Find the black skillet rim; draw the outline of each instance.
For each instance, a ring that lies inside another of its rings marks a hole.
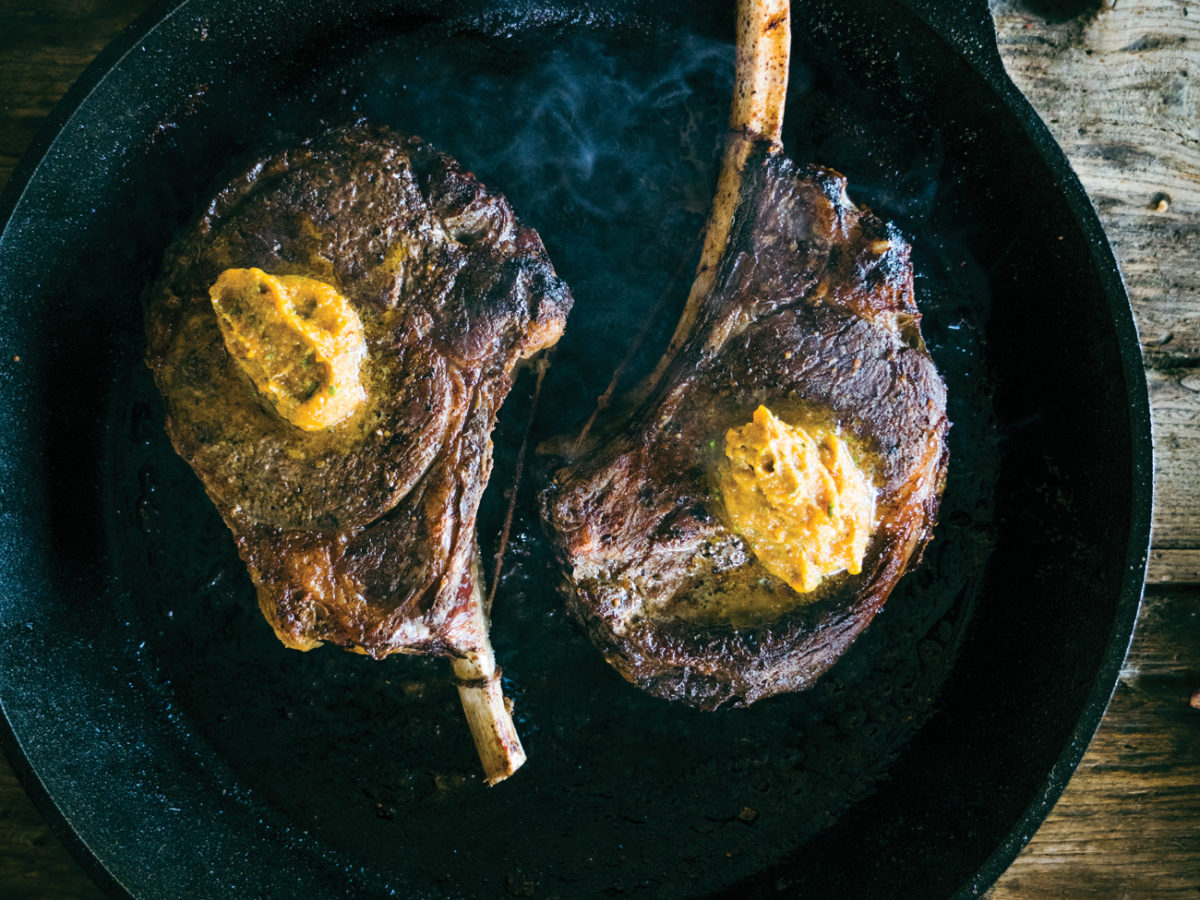
[[[957,896],[977,896],[994,883],[1028,842],[1060,796],[1095,733],[1110,700],[1131,641],[1143,593],[1153,506],[1153,455],[1150,408],[1139,339],[1123,280],[1094,208],[1064,154],[1039,116],[1003,70],[987,3],[978,0],[946,10],[935,0],[902,0],[905,5],[957,51],[996,93],[1004,106],[1015,115],[1026,137],[1035,145],[1047,167],[1057,175],[1064,197],[1088,240],[1091,262],[1100,277],[1116,334],[1129,405],[1133,496],[1123,579],[1110,636],[1089,697],[1062,753],[1045,777],[1042,790],[968,884],[961,886]],[[54,108],[19,161],[0,198],[0,235],[5,231],[37,169],[57,137],[100,84],[157,27],[190,0],[159,0],[100,52]],[[24,755],[21,743],[5,714],[1,716],[0,742],[21,784],[66,847],[105,893],[116,896],[127,894],[75,830]]]
[[[1131,644],[1143,597],[1150,546],[1154,492],[1152,421],[1140,339],[1122,275],[1091,200],[1049,128],[1006,73],[998,48],[994,23],[987,3],[982,0],[955,7],[948,17],[935,0],[903,0],[930,27],[957,48],[967,63],[991,86],[1055,176],[1068,206],[1086,235],[1091,261],[1101,280],[1115,330],[1129,405],[1133,493],[1123,578],[1117,604],[1117,613],[1091,692],[1063,750],[1045,778],[1042,790],[972,879],[956,893],[960,898],[979,896],[999,878],[1033,836],[1060,797],[1094,737],[1117,686],[1119,675]]]
[[[160,24],[189,0],[158,0],[110,43],[103,48],[55,105],[20,158],[0,196],[0,238],[4,235],[20,202],[43,160],[59,135],[93,92],[126,57]],[[22,787],[65,847],[104,893],[113,897],[128,897],[128,893],[103,864],[70,822],[27,759],[5,709],[0,705],[0,744]]]

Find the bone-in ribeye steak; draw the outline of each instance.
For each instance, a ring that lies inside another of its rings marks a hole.
[[[867,625],[929,537],[946,472],[945,388],[921,340],[908,247],[894,228],[847,200],[844,177],[822,167],[799,170],[767,141],[758,141],[745,164],[731,232],[713,281],[675,354],[634,407],[599,424],[582,447],[551,466],[542,501],[543,516],[567,576],[569,605],[593,641],[622,675],[654,694],[705,708],[748,704],[764,696],[805,688],[830,666]],[[724,513],[713,483],[727,429],[742,425],[761,403],[787,421],[824,425],[852,436],[877,489],[877,523],[859,574],[836,576],[805,598],[764,568]]]
[[[488,646],[472,569],[477,508],[491,469],[491,430],[518,363],[558,341],[571,303],[568,289],[557,279],[538,234],[518,221],[508,203],[428,143],[383,129],[355,126],[314,138],[257,161],[220,191],[200,219],[173,245],[147,304],[148,362],[165,400],[169,435],[178,453],[193,467],[229,528],[256,584],[261,611],[284,643],[303,650],[328,641],[378,658],[399,651],[467,657]],[[255,267],[273,275],[305,275],[337,287],[361,320],[367,351],[361,374],[367,400],[350,418],[332,427],[303,431],[271,409],[225,347],[209,292],[222,270]]]

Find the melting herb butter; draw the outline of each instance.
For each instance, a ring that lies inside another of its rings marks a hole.
[[[800,593],[813,591],[824,578],[844,571],[859,574],[875,517],[875,492],[870,480],[853,459],[845,443],[836,434],[820,429],[809,430],[780,421],[766,406],[757,407],[749,424],[726,432],[725,456],[716,474],[727,516],[763,566]]]
[[[366,398],[358,372],[367,352],[361,321],[356,312],[333,286],[313,278],[296,275],[273,276],[257,268],[224,270],[208,292],[228,351],[257,389],[279,415],[301,429],[313,431],[333,426],[349,417]]]

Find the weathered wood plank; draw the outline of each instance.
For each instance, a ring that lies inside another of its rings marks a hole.
[[[1200,583],[1194,553],[1200,550],[1200,264],[1200,13],[1191,0],[1123,0],[1056,5],[1092,6],[1094,13],[1053,25],[1027,11],[1038,4],[1016,0],[992,0],[999,42],[1006,69],[1058,139],[1097,208],[1127,283],[1147,365],[1156,440],[1156,508],[1149,580],[1153,583]]]
[[[1180,0],[1107,0],[1092,17],[1050,26],[1007,0],[993,3],[1002,55],[1010,75],[1046,120],[1093,199],[1125,277],[1143,345],[1154,425],[1156,506],[1148,580],[1151,584],[1200,584],[1200,266],[1200,84],[1200,15]],[[1200,888],[1200,712],[1189,707],[1188,696],[1200,683],[1200,591],[1147,595],[1123,679],[1095,739],[1056,809],[990,894],[991,900],[1066,900],[1101,897],[1156,898],[1194,897]]]
[[[1200,712],[1188,706],[1189,693],[1197,686],[1200,662],[1200,591],[1147,594],[1135,638],[1118,687],[1105,718],[1067,790],[1037,834],[989,894],[989,900],[1088,900],[1092,898],[1193,898],[1200,890]]]
[[[50,900],[55,897],[64,900],[89,900],[103,896],[98,889],[45,823],[4,760],[0,757],[0,895],[9,900]]]
[[[31,0],[0,0],[0,86],[0,185],[6,183],[20,155],[32,139],[42,121],[91,60],[150,4],[145,0],[55,0],[41,4]]]
[[[0,0],[0,189],[6,184],[19,157],[55,104],[101,48],[106,45],[149,5],[149,0]],[[50,829],[21,787],[7,762],[0,756],[0,896],[12,900],[97,900],[103,895]]]
[[[1155,483],[1156,499],[1152,551],[1148,568],[1147,582],[1158,584],[1200,584],[1200,497],[1200,367],[1176,368],[1163,367],[1148,370],[1147,377],[1151,400],[1155,446]]]
[[[1149,584],[1162,585],[1176,583],[1193,584],[1200,581],[1200,550],[1189,549],[1183,550],[1156,550],[1152,551],[1149,562],[1147,580]]]

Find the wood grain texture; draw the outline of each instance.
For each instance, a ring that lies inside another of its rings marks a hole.
[[[6,184],[19,158],[50,111],[95,55],[149,5],[143,0],[0,0],[0,187]],[[0,756],[0,896],[9,900],[91,900],[103,895],[47,825],[18,782],[7,762]]]
[[[103,895],[44,821],[18,783],[7,763],[0,757],[0,895],[8,900],[50,900],[57,897],[66,900],[90,900]]]
[[[1197,897],[1200,886],[1200,712],[1188,706],[1189,693],[1200,683],[1200,600],[1193,592],[1150,593],[1145,599],[1138,629],[1116,692],[1104,720],[1062,798],[1027,847],[989,893],[989,900],[1092,900],[1098,898],[1145,900]]]
[[[1200,897],[1200,711],[1188,707],[1188,694],[1200,685],[1200,215],[1200,1],[1180,0],[1094,0],[992,0],[1001,50],[1007,69],[1058,138],[1096,205],[1128,284],[1142,341],[1154,420],[1156,501],[1148,593],[1122,679],[1102,725],[1061,801],[1027,847],[988,895],[993,900],[1144,900]],[[145,0],[0,0],[0,186],[4,183],[42,120],[96,52],[150,4]],[[101,894],[48,828],[6,765],[0,759],[0,898],[96,898]],[[1031,10],[1087,6],[1092,12],[1052,24]]]
[[[151,4],[145,0],[0,0],[0,184],[6,183],[20,155],[33,138],[38,126],[95,55]]]
[[[990,892],[990,900],[1193,898],[1200,895],[1200,712],[1188,705],[1189,694],[1200,684],[1200,390],[1200,74],[1200,5],[1182,0],[1103,0],[1077,18],[1051,24],[1030,11],[1038,4],[992,0],[1001,54],[1010,76],[1042,116],[1071,161],[1097,209],[1126,281],[1142,343],[1153,418],[1156,498],[1148,584],[1173,588],[1148,592],[1122,678],[1099,731],[1059,803],[1028,846]]]
[[[1200,218],[1200,7],[1192,0],[1115,0],[1057,5],[1090,7],[1082,16],[1052,25],[1030,11],[1047,3],[992,0],[1002,58],[1011,77],[1041,115],[1067,155],[1095,205],[1125,277],[1141,339],[1151,396],[1156,458],[1155,475],[1156,503],[1149,583],[1200,584],[1194,557],[1200,546]]]

